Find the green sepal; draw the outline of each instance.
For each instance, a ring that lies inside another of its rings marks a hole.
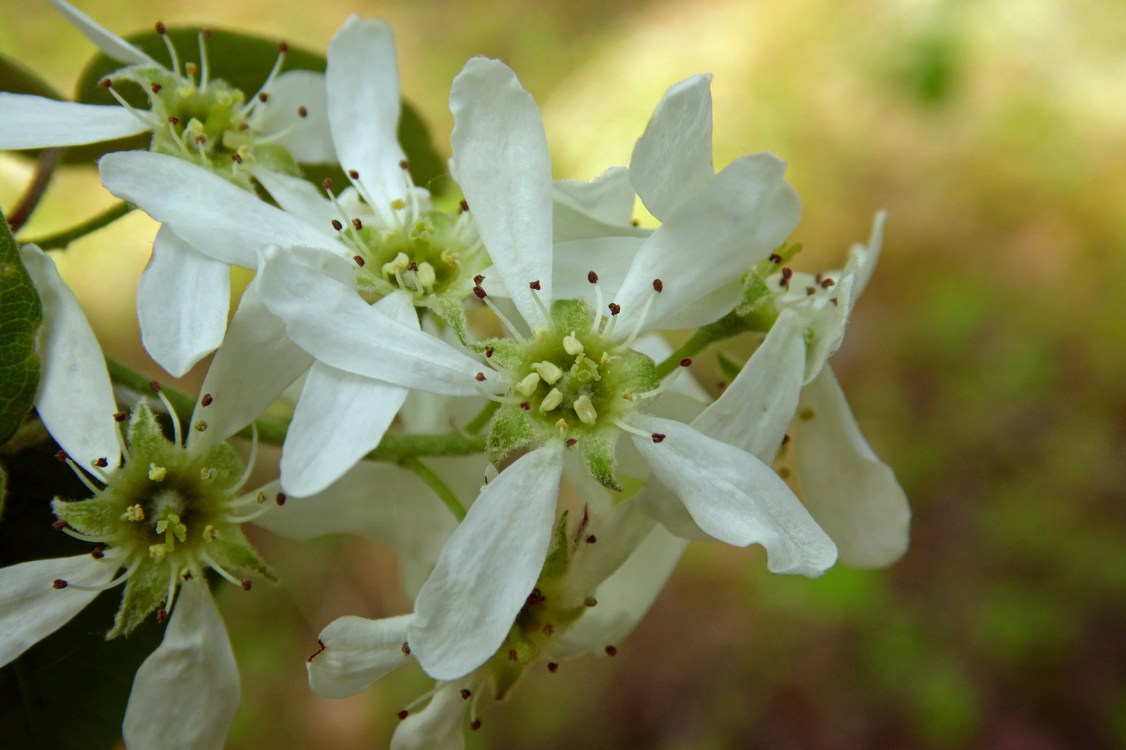
[[[459,299],[444,295],[431,295],[427,300],[427,305],[439,318],[453,329],[459,340],[464,346],[467,342],[467,321],[463,305]]]
[[[36,335],[42,323],[43,314],[41,301],[30,276],[23,265],[18,247],[4,215],[0,212],[0,318],[0,435],[0,444],[4,443],[16,433],[21,423],[33,406],[38,392],[41,365],[36,349]]]
[[[85,500],[71,501],[55,498],[52,502],[52,509],[58,519],[64,521],[71,527],[87,535],[95,537],[107,537],[115,535],[121,525],[122,501],[114,495],[107,493],[101,493],[96,496]]]
[[[197,462],[202,468],[206,468],[214,472],[214,476],[210,480],[215,487],[227,488],[233,486],[240,480],[244,470],[242,463],[229,445],[224,442],[210,447]]]
[[[301,171],[288,149],[278,143],[264,143],[255,145],[253,149],[254,158],[259,166],[274,171],[295,176],[300,175]]]
[[[520,369],[524,363],[525,355],[525,347],[521,344],[510,339],[500,338],[491,338],[470,345],[473,350],[488,359],[494,368],[504,371],[514,371]],[[488,353],[491,348],[492,352]]]
[[[166,598],[171,570],[167,564],[156,564],[146,561],[141,563],[125,585],[120,607],[116,615],[113,628],[105,635],[109,641],[122,635],[128,635],[143,623],[148,616],[160,607]]]
[[[525,410],[515,405],[507,405],[498,410],[494,417],[486,441],[486,451],[491,462],[496,466],[500,466],[503,460],[510,452],[538,441],[540,439],[535,426]]]
[[[264,563],[247,540],[239,527],[231,525],[218,530],[216,537],[210,544],[209,549],[213,551],[213,555],[225,568],[232,569],[242,574],[258,574],[272,583],[277,584],[279,579],[272,569]]]
[[[616,467],[615,448],[617,440],[617,430],[607,429],[585,435],[580,439],[577,445],[592,476],[601,484],[609,489],[620,492],[623,488],[616,475]]]
[[[748,330],[763,332],[768,332],[780,313],[772,301],[772,296],[764,279],[754,273],[748,273],[745,278],[741,299],[734,310],[735,315],[741,320]]]
[[[718,367],[722,376],[730,383],[738,376],[742,369],[743,365],[730,356],[720,351],[717,355]]]
[[[141,400],[133,407],[128,430],[128,444],[131,453],[137,456],[142,456],[149,461],[163,465],[174,447],[165,437],[163,430],[155,415],[145,401]]]
[[[540,576],[540,580],[562,576],[570,566],[572,547],[569,538],[568,525],[569,511],[564,510],[555,525],[549,548]]]
[[[616,382],[623,383],[628,383],[634,393],[643,393],[657,388],[661,385],[654,361],[645,354],[629,349],[616,356],[613,366],[613,376]]]

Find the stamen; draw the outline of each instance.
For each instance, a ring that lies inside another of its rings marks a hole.
[[[95,485],[88,479],[86,474],[74,461],[64,454],[64,460],[83,484],[95,495],[101,492],[101,489]]]
[[[236,578],[228,572],[205,551],[200,554],[200,559],[205,563],[213,570],[226,580],[234,585],[241,587],[243,586],[243,580]]]
[[[479,289],[481,294],[476,294],[492,312],[496,315],[511,337],[515,339],[520,343],[524,343],[527,341],[516,328],[488,297],[485,293],[482,287],[478,286],[474,288],[475,295]]]
[[[248,480],[253,470],[256,460],[258,448],[259,437],[256,422],[251,422],[252,438],[252,444],[250,454],[248,457],[247,464],[238,481],[229,489],[233,492],[239,492]]]
[[[155,26],[155,30],[162,39],[170,55],[171,63],[171,70],[178,78],[180,75],[180,62],[175,48],[167,34],[166,28],[163,22],[158,21]]]
[[[178,446],[183,446],[182,439],[181,424],[177,412],[165,394],[158,387],[154,390],[166,409],[172,422],[174,439],[174,443]]]
[[[211,29],[203,29],[199,34],[198,39],[202,71],[200,85],[201,92],[207,89],[209,81],[209,58],[207,50],[206,40],[210,39],[212,34]]]
[[[286,54],[288,50],[288,46],[284,41],[279,44],[279,54],[271,71],[260,88],[257,95],[251,98],[248,103],[241,112],[242,117],[248,116],[256,107],[259,101],[259,95],[267,92],[274,82],[282,67],[286,58]]]
[[[540,297],[539,292],[541,287],[540,282],[537,280],[529,283],[529,287],[532,293],[532,297],[544,316],[545,320],[551,320],[550,312]]]
[[[118,102],[123,107],[132,115],[142,123],[149,129],[154,129],[159,125],[159,120],[150,113],[139,111],[131,105],[111,86],[103,86]],[[109,82],[108,78],[105,82]]]
[[[595,315],[591,330],[592,333],[597,333],[600,327],[602,318],[603,299],[601,291],[598,285],[598,276],[595,271],[591,270],[587,276],[588,282],[594,286],[596,298],[595,311]]]
[[[106,591],[119,585],[132,577],[139,567],[145,556],[136,553],[131,559],[128,567],[124,573],[104,584],[93,586],[85,584],[77,584],[72,582],[68,582],[68,587],[84,591]],[[113,564],[115,560],[110,560],[109,564]]]
[[[615,419],[611,422],[620,429],[640,437],[650,438],[652,437],[652,433],[633,426],[626,423],[619,419]]]

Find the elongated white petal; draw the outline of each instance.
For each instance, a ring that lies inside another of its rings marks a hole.
[[[612,300],[612,294],[619,288],[626,277],[635,258],[645,243],[645,238],[628,236],[604,236],[591,239],[580,239],[556,244],[553,259],[553,272],[556,294],[559,299],[584,299],[593,310],[597,303],[595,287],[589,282],[588,275],[590,271],[596,272],[603,301],[603,315],[607,314],[605,305]]]
[[[611,167],[593,181],[589,182],[566,179],[553,182],[554,206],[567,205],[600,222],[613,225],[629,225],[632,219],[635,195],[628,170],[622,167]]]
[[[710,87],[711,74],[694,76],[671,87],[656,107],[644,133],[635,146],[630,164],[630,178],[640,198],[652,215],[663,221],[667,220],[679,206],[705,187],[714,175],[712,159],[712,113]]]
[[[305,70],[291,70],[283,73],[276,78],[269,92],[269,106],[255,110],[262,113],[261,118],[255,118],[254,126],[266,135],[285,130],[285,134],[277,141],[288,150],[295,160],[304,163],[335,163],[336,157],[329,121],[325,75]],[[303,117],[297,112],[300,108],[306,113]]]
[[[108,154],[99,161],[102,181],[113,194],[138,206],[200,252],[220,261],[250,268],[257,266],[257,248],[273,242],[307,246],[343,254],[347,249],[336,240],[330,226],[314,227],[260,200],[251,193],[187,161],[168,155],[139,151]]]
[[[295,497],[306,497],[325,489],[378,444],[407,396],[407,389],[340,370],[317,361],[310,370],[286,437],[280,465],[282,489]]]
[[[792,188],[783,179],[785,163],[772,154],[762,153],[740,158],[729,165],[690,199],[682,204],[644,244],[614,300],[621,306],[619,330],[631,330],[653,291],[653,279],[662,279],[664,291],[656,296],[645,322],[645,329],[693,327],[712,321],[730,309],[736,301],[739,279],[750,266],[762,260],[789,235],[798,222],[801,204]],[[725,296],[715,293],[725,289]]]
[[[546,327],[547,322],[528,285],[539,280],[541,297],[549,307],[552,300],[552,196],[551,168],[544,129],[537,105],[509,68],[499,61],[479,57],[469,60],[453,82],[449,102],[456,123],[451,136],[455,177],[465,195],[484,245],[521,315],[533,327]]]
[[[162,66],[141,50],[106,29],[94,21],[87,15],[63,0],[51,0],[52,5],[62,14],[103,52],[111,58],[123,63]]]
[[[690,427],[677,422],[649,417],[633,418],[643,429],[666,436],[660,444],[641,437],[634,438],[634,443],[649,462],[656,476],[677,493],[700,528],[715,538],[736,546],[760,543],[768,552],[768,568],[774,573],[796,573],[809,576],[818,576],[836,560],[836,547],[775,472],[751,454],[702,434]]]
[[[53,437],[80,466],[89,467],[100,458],[106,458],[111,466],[116,467],[120,459],[117,427],[113,417],[117,410],[103,356],[97,340],[73,294],[60,277],[53,261],[35,245],[25,245],[20,249],[22,259],[39,294],[43,307],[43,323],[38,334],[41,371],[36,407],[41,419]]]
[[[0,568],[0,667],[6,665],[32,646],[64,625],[98,595],[98,591],[83,591],[75,588],[55,589],[53,584],[56,579],[96,587],[109,582],[119,566],[106,559],[95,561],[88,553],[72,557],[31,561]]]
[[[205,582],[201,579],[183,583],[161,645],[143,662],[136,675],[123,722],[124,741],[129,748],[139,750],[221,750],[240,701],[239,675],[225,627]]]
[[[715,402],[710,405],[692,423],[692,427],[707,436],[720,440],[750,453],[767,465],[773,462],[791,420],[796,412],[805,369],[805,348],[801,319],[789,310],[782,312],[764,341],[739,374]]]
[[[451,395],[476,395],[491,382],[478,383],[474,376],[486,368],[459,350],[439,339],[387,316],[370,306],[350,287],[290,257],[278,248],[269,248],[265,254],[266,259],[257,279],[264,299],[273,313],[285,321],[288,335],[300,346],[319,360],[342,370],[406,387]]]
[[[521,457],[486,485],[461,524],[449,540],[429,581],[424,585],[415,602],[415,619],[409,630],[409,642],[423,669],[435,679],[456,679],[471,672],[492,656],[503,640],[536,581],[544,560],[552,527],[563,464],[562,442],[557,440]]]
[[[438,687],[430,701],[423,710],[410,715],[397,726],[392,737],[390,750],[465,750],[465,741],[462,727],[467,706],[459,691],[465,686],[460,683],[448,683]]]
[[[353,15],[339,29],[329,44],[326,75],[330,124],[340,165],[345,169],[359,171],[358,183],[377,212],[390,224],[393,220],[392,201],[407,196],[407,183],[400,162],[406,157],[396,138],[400,112],[400,92],[396,52],[392,32],[384,22],[371,19],[365,20]]]
[[[802,390],[801,413],[795,423],[797,462],[804,501],[813,516],[839,546],[841,562],[854,567],[883,567],[896,561],[906,550],[909,540],[910,511],[907,499],[892,470],[875,455],[860,432],[831,368],[825,367],[817,378]]]
[[[178,238],[166,227],[161,227],[154,240],[152,256],[141,278],[137,293],[137,309],[144,346],[156,362],[174,377],[181,377],[203,357],[219,346],[225,333],[230,302],[230,267],[226,264],[196,252],[192,247]]]
[[[886,216],[886,212],[881,210],[876,213],[868,242],[864,244],[855,244],[851,250],[851,254],[860,256],[859,261],[859,268],[852,297],[853,304],[866,288],[881,254]]]
[[[209,395],[208,405],[197,402],[188,439],[191,446],[200,447],[216,444],[236,433],[256,418],[301,374],[312,365],[312,358],[286,336],[284,324],[261,303],[256,281],[246,289],[230,325],[224,345],[218,350],[200,389],[201,399]],[[202,432],[197,428],[202,421],[207,424]]]
[[[266,169],[253,169],[254,178],[260,183],[283,210],[290,214],[303,220],[313,227],[331,227],[334,219],[343,221],[345,219],[321,190],[306,180]],[[279,237],[277,242],[283,242],[285,238]]]
[[[354,616],[341,617],[324,628],[319,635],[321,650],[307,660],[306,665],[311,689],[324,696],[336,698],[348,697],[364,690],[384,675],[405,663],[409,658],[403,647],[407,640],[407,627],[413,615],[405,615],[376,621]]]
[[[148,131],[152,128],[120,106],[93,105],[53,100],[35,96],[0,92],[0,150],[15,150],[88,144],[130,136]]]

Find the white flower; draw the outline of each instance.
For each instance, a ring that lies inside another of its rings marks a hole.
[[[347,371],[410,388],[453,395],[503,392],[503,405],[490,429],[490,450],[496,463],[512,450],[527,450],[486,486],[447,545],[431,577],[419,594],[409,630],[411,647],[426,671],[440,680],[457,679],[474,670],[497,649],[536,580],[548,546],[565,450],[573,445],[601,483],[615,487],[614,448],[620,431],[628,432],[657,475],[674,484],[682,500],[716,537],[739,546],[762,542],[768,548],[771,570],[816,575],[832,564],[836,552],[782,481],[759,459],[681,423],[640,414],[637,407],[661,391],[652,360],[630,349],[638,334],[695,309],[700,299],[727,285],[730,276],[763,257],[787,235],[797,218],[797,200],[782,179],[782,162],[766,154],[737,160],[676,210],[641,246],[618,277],[608,314],[562,295],[562,289],[598,299],[602,283],[590,269],[564,277],[553,271],[552,186],[546,140],[536,105],[508,68],[495,60],[473,59],[456,79],[452,90],[454,169],[494,265],[493,269],[530,333],[526,338],[518,324],[509,324],[511,338],[487,341],[473,347],[485,355],[483,363],[459,349],[387,318],[358,298],[351,286],[302,263],[300,253],[269,247],[259,275],[264,301],[286,323],[289,336],[318,360]],[[745,237],[760,237],[758,252],[745,257]],[[477,296],[488,297],[478,278]]]

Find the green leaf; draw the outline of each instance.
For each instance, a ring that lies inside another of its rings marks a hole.
[[[207,46],[211,78],[221,78],[250,97],[254,96],[266,80],[278,57],[279,46],[276,40],[224,30],[212,30]],[[404,101],[399,130],[399,138],[410,164],[410,172],[415,183],[437,192],[445,186],[446,163],[433,146],[428,130],[418,112]],[[114,98],[98,84],[104,79],[122,68],[121,64],[100,52],[87,65],[80,76],[75,95],[77,102],[112,105]],[[149,136],[140,136],[68,149],[63,159],[72,162],[91,162],[112,151],[148,148]],[[198,62],[199,27],[167,29],[167,37],[174,45],[182,62]],[[308,70],[323,73],[328,63],[323,56],[289,45],[283,70]],[[169,55],[163,39],[154,30],[126,37],[128,41],[160,62],[169,61]],[[347,178],[339,167],[334,165],[307,165],[302,168],[305,176],[317,185],[328,177],[340,184],[347,184]],[[133,106],[148,110],[148,98],[138,86],[122,86],[118,92]]]
[[[58,100],[63,98],[61,94],[54,90],[51,86],[20,64],[0,54],[0,91],[19,94],[26,94],[45,97]]]
[[[21,260],[18,248],[2,212],[0,212],[0,443],[5,442],[14,435],[20,424],[33,405],[37,393],[40,373],[40,363],[35,344],[36,334],[42,321],[42,305],[37,292]]]

